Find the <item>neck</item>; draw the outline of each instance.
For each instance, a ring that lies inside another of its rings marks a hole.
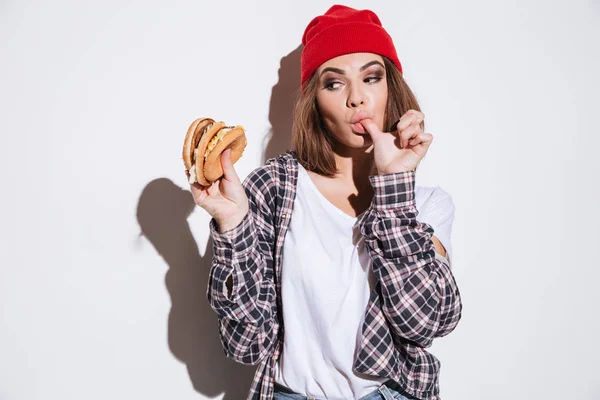
[[[369,180],[369,176],[376,173],[373,155],[373,145],[363,149],[350,149],[346,148],[334,150],[334,156],[338,172],[333,178],[352,185],[359,189],[370,186]]]

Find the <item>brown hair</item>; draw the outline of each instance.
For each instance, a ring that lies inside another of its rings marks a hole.
[[[316,97],[319,84],[317,74],[313,74],[298,93],[293,115],[292,136],[292,149],[296,154],[298,160],[305,169],[326,176],[331,177],[338,172],[333,154],[333,138],[322,123],[317,106]],[[421,111],[416,98],[396,66],[386,57],[382,56],[384,61],[386,72],[386,79],[388,87],[388,97],[384,120],[384,131],[388,132],[392,130],[392,125],[399,120],[402,115],[411,109]],[[424,130],[424,121],[421,126]]]

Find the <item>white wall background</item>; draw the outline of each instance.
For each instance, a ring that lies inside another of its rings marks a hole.
[[[246,395],[254,368],[237,365],[224,357],[220,347],[215,316],[206,303],[205,294],[210,257],[207,213],[192,204],[181,161],[181,145],[189,122],[203,115],[246,126],[250,144],[236,168],[242,179],[265,158],[285,149],[289,141],[289,93],[299,80],[299,44],[306,23],[334,3],[326,1],[57,1],[50,2],[5,0],[0,2],[0,176],[2,184],[0,215],[0,400],[140,399],[242,399]],[[600,399],[599,362],[600,353],[598,232],[599,174],[600,4],[597,0],[577,1],[348,1],[348,6],[374,9],[395,41],[408,81],[417,95],[426,116],[426,130],[436,138],[418,173],[418,185],[440,185],[452,195],[457,210],[453,234],[455,272],[464,300],[463,319],[456,331],[435,343],[432,350],[442,361],[441,387],[444,400],[519,399]]]

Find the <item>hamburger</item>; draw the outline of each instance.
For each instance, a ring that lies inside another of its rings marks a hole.
[[[231,148],[230,156],[232,163],[237,162],[242,155],[247,143],[244,127],[240,126],[226,126],[224,122],[217,122],[210,118],[199,118],[194,120],[188,129],[184,142],[182,155],[186,170],[189,172],[189,184],[197,183],[196,182],[204,186],[209,186],[215,181],[223,176],[223,170],[221,164],[221,155],[226,148]]]

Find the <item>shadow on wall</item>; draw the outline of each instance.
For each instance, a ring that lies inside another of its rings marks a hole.
[[[196,206],[189,191],[182,189],[166,178],[160,178],[149,183],[142,192],[138,206],[137,217],[143,234],[150,242],[168,265],[165,282],[172,304],[168,319],[168,344],[171,351],[178,360],[186,364],[188,373],[193,386],[198,393],[210,397],[215,397],[226,391],[225,400],[245,399],[256,367],[239,364],[225,356],[219,337],[217,316],[210,307],[206,297],[206,291],[212,255],[212,243],[210,239],[204,256],[200,256],[198,247],[191,232],[187,219]]]
[[[137,219],[142,233],[168,265],[165,282],[172,304],[168,320],[168,344],[171,351],[178,360],[186,364],[191,383],[197,392],[208,397],[215,397],[225,392],[224,400],[237,400],[246,398],[257,366],[244,366],[226,357],[219,338],[217,316],[207,303],[206,292],[212,256],[212,239],[206,244],[207,252],[201,257],[187,220],[192,211],[206,212],[195,205],[190,191],[182,189],[166,178],[152,180],[144,189],[140,197],[137,210]],[[273,87],[270,105],[269,119],[272,127],[265,141],[262,162],[290,148],[292,116],[294,94],[300,82],[300,61],[301,45],[281,60],[278,83]],[[181,163],[180,159],[174,156],[174,162]]]
[[[291,141],[292,117],[296,94],[299,88],[301,76],[300,71],[300,58],[302,49],[302,44],[281,59],[279,71],[278,70],[279,79],[276,85],[272,87],[272,92],[269,111],[269,120],[271,127],[264,140],[267,144],[262,146],[264,150],[261,162],[263,164],[269,159],[291,148]]]

